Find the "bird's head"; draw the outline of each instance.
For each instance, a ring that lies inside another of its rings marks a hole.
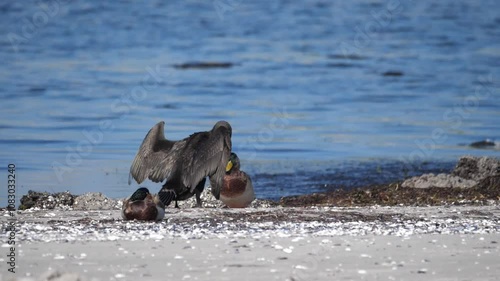
[[[240,168],[240,161],[237,155],[235,155],[237,154],[232,152],[229,158],[228,162],[226,166],[226,173],[230,173],[233,169],[235,170],[239,170]]]
[[[150,193],[148,189],[144,187],[140,187],[130,196],[129,201],[134,202],[132,201],[144,200]]]
[[[223,121],[218,121],[214,126],[212,130],[213,131],[220,130],[218,129],[223,129],[227,130],[228,133],[231,138],[232,134],[232,128],[230,124],[226,121],[225,121],[221,120]]]

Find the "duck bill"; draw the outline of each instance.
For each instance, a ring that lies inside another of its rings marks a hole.
[[[228,162],[226,166],[226,172],[228,172],[232,169],[233,165],[232,161],[228,161]]]

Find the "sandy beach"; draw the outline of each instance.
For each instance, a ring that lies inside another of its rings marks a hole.
[[[16,274],[8,272],[6,267],[8,246],[3,243],[1,261],[2,265],[1,280],[139,280],[266,280],[421,280],[425,278],[432,280],[497,280],[500,270],[498,263],[500,236],[500,206],[495,204],[488,206],[402,207],[357,207],[347,208],[325,207],[283,207],[236,209],[207,208],[167,209],[166,219],[157,223],[150,223],[121,220],[119,210],[89,211],[57,210],[29,210],[16,212]],[[9,218],[6,211],[0,220],[4,229]],[[6,234],[2,233],[2,242],[7,240]]]

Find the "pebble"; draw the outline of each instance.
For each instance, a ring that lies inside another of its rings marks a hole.
[[[296,269],[307,270],[308,268],[308,267],[301,265],[296,265],[295,267]]]

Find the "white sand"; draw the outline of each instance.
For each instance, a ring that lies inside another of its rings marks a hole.
[[[5,254],[8,248],[2,247],[0,280],[8,280],[12,278],[32,280],[140,280],[266,280],[497,280],[500,275],[500,209],[497,205],[484,207],[371,208],[282,208],[237,210],[203,209],[168,210],[168,220],[158,223],[125,222],[118,220],[119,211],[84,212],[80,211],[41,211],[16,213],[20,228],[17,234],[18,246],[15,275],[6,271]],[[49,271],[74,274],[51,278],[38,279]],[[280,214],[289,215],[290,221],[281,221]],[[0,220],[4,226],[6,216]],[[225,216],[229,222],[222,221]]]

